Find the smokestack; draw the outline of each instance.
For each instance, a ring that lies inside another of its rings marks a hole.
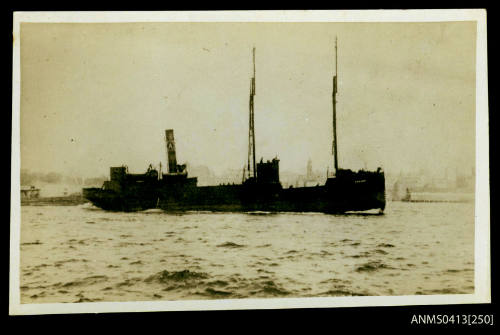
[[[165,132],[166,148],[167,152],[168,170],[169,173],[174,173],[178,172],[177,169],[176,153],[175,146],[174,134],[173,129],[167,129]]]

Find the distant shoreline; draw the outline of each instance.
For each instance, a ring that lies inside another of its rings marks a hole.
[[[474,202],[475,198],[475,194],[470,192],[448,192],[444,193],[432,192],[410,192],[410,197],[406,199],[403,197],[399,199],[393,199],[393,201],[411,202],[428,203],[469,203]]]
[[[471,200],[399,200],[400,201],[403,202],[422,203],[469,203],[474,202]],[[398,200],[395,200],[397,202]]]
[[[32,205],[32,206],[55,205],[65,206],[78,205],[83,204],[89,202],[80,195],[71,195],[73,196],[51,197],[43,197],[31,199],[21,199],[21,206],[28,206]]]

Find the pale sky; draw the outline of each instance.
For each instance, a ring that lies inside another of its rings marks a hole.
[[[242,169],[247,160],[249,87],[252,74],[252,46],[256,47],[256,86],[255,109],[256,157],[270,159],[278,155],[281,170],[305,172],[308,158],[312,159],[314,170],[326,171],[328,165],[331,170],[332,114],[331,95],[334,70],[334,40],[338,36],[338,147],[340,168],[382,167],[388,172],[412,171],[421,168],[438,171],[450,167],[469,172],[475,161],[475,66],[476,22],[441,23],[107,23],[101,24],[21,23],[21,168],[35,171],[56,172],[86,176],[107,175],[110,166],[128,165],[130,170],[137,173],[145,171],[149,163],[165,165],[164,129],[174,128],[178,161],[207,166],[218,174],[228,168]]]

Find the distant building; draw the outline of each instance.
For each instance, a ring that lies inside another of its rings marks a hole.
[[[314,171],[312,165],[312,161],[310,158],[307,163],[306,170],[306,174],[304,175],[300,175],[296,177],[295,186],[296,187],[310,187],[324,184],[326,177],[325,175],[319,173]]]
[[[40,189],[35,188],[35,186],[21,186],[21,199],[34,199],[39,198],[40,194]]]
[[[312,161],[310,158],[307,163],[307,174],[306,176],[307,180],[312,180],[314,178],[313,175],[312,165]]]

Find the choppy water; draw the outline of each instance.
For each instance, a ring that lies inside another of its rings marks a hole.
[[[474,293],[474,225],[473,204],[390,202],[383,216],[304,214],[189,213],[176,215],[155,212],[119,213],[106,212],[88,205],[67,207],[22,206],[21,245],[21,303],[109,301],[133,301],[262,297],[293,297],[371,295],[396,295]]]

